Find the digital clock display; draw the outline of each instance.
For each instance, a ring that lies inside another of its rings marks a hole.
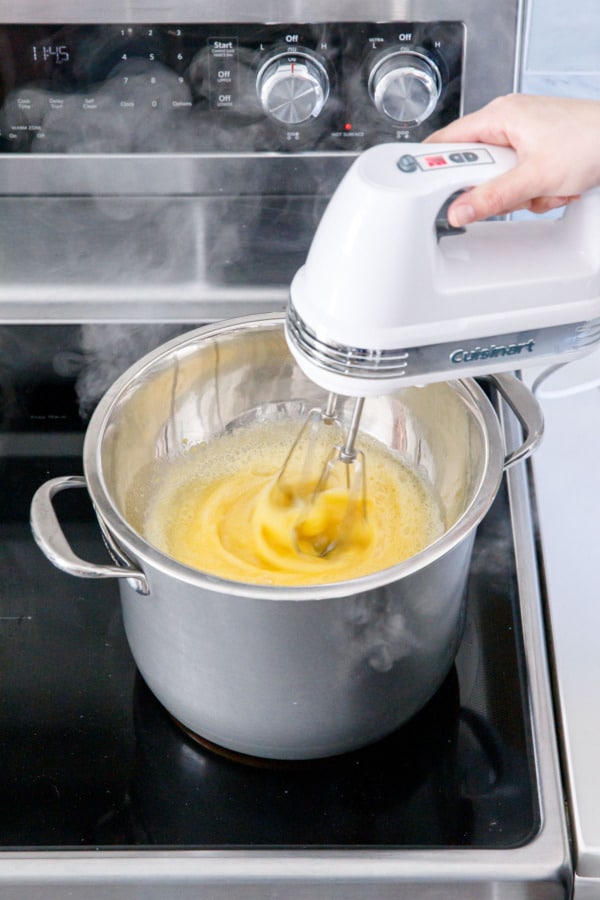
[[[51,62],[58,65],[70,61],[70,52],[68,46],[64,44],[34,44],[32,47],[32,55],[34,63],[40,62],[44,63]]]

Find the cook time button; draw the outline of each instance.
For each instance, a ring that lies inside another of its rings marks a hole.
[[[210,105],[212,109],[233,108],[237,100],[238,78],[237,68],[238,62],[238,45],[237,38],[227,37],[208,38],[209,61]]]
[[[14,150],[22,149],[30,144],[33,139],[45,139],[44,123],[46,111],[44,99],[44,92],[33,89],[20,91],[9,95],[0,111],[0,137],[4,138]]]

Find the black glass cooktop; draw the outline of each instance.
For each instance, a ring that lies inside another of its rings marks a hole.
[[[507,495],[503,488],[478,532],[469,584],[467,626],[455,666],[428,705],[397,733],[365,750],[325,761],[297,764],[253,764],[220,756],[183,733],[150,693],[135,668],[123,631],[117,583],[76,579],[54,569],[33,542],[28,523],[30,499],[39,484],[56,475],[81,473],[81,444],[89,409],[77,399],[77,328],[55,330],[40,343],[61,348],[64,374],[49,376],[43,365],[23,376],[4,377],[0,405],[0,848],[251,847],[450,847],[511,848],[528,842],[540,824],[524,682],[516,575]],[[59,516],[72,543],[85,559],[107,559],[85,492],[72,491],[58,496]]]

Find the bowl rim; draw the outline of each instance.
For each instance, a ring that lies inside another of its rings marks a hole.
[[[204,588],[217,593],[276,601],[317,600],[348,596],[390,584],[424,569],[456,547],[473,532],[492,504],[499,489],[504,467],[504,448],[500,422],[484,391],[473,379],[467,378],[446,383],[459,393],[478,423],[484,438],[484,459],[482,476],[471,503],[455,523],[435,541],[413,556],[388,568],[352,579],[300,586],[257,584],[227,579],[192,568],[174,559],[150,543],[131,526],[113,502],[102,471],[101,450],[113,411],[123,396],[137,381],[171,355],[174,350],[230,332],[241,330],[284,330],[285,315],[281,313],[268,313],[223,320],[185,332],[154,349],[130,366],[109,388],[96,406],[85,433],[83,451],[83,466],[87,487],[97,516],[125,557],[142,570],[152,585],[153,573],[159,572],[182,582]]]

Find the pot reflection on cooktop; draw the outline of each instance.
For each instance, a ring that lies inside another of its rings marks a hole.
[[[457,776],[456,756],[459,692],[454,670],[426,708],[393,736],[359,752],[325,760],[278,765],[265,760],[263,765],[229,759],[201,746],[180,732],[139,679],[135,689],[136,765],[131,790],[132,811],[152,844],[253,844],[271,846],[291,845],[382,844],[393,840],[399,844],[432,844],[461,843],[454,831],[462,826],[460,791],[454,781]],[[172,760],[174,765],[164,766],[164,758]]]
[[[131,813],[137,830],[149,844],[187,846],[256,846],[271,847],[400,846],[424,847],[517,845],[529,836],[532,826],[531,798],[522,759],[478,712],[460,707],[460,685],[455,666],[427,706],[391,736],[359,751],[328,759],[295,763],[233,758],[203,746],[182,731],[160,705],[138,675],[134,691],[134,717],[136,740],[135,774],[130,786]]]
[[[38,485],[50,476],[77,473],[80,459],[72,456],[0,455],[4,502],[0,504],[0,657],[3,677],[0,695],[0,847],[326,847],[513,847],[529,841],[540,825],[522,666],[517,590],[506,492],[503,488],[478,532],[469,582],[467,629],[454,667],[430,703],[394,735],[360,752],[297,766],[250,765],[220,756],[191,739],[166,713],[136,673],[122,627],[118,590],[114,582],[80,581],[60,572],[45,560],[33,542],[28,522],[29,501]],[[60,498],[60,517],[82,557],[104,557],[100,534],[84,492],[68,492]]]

